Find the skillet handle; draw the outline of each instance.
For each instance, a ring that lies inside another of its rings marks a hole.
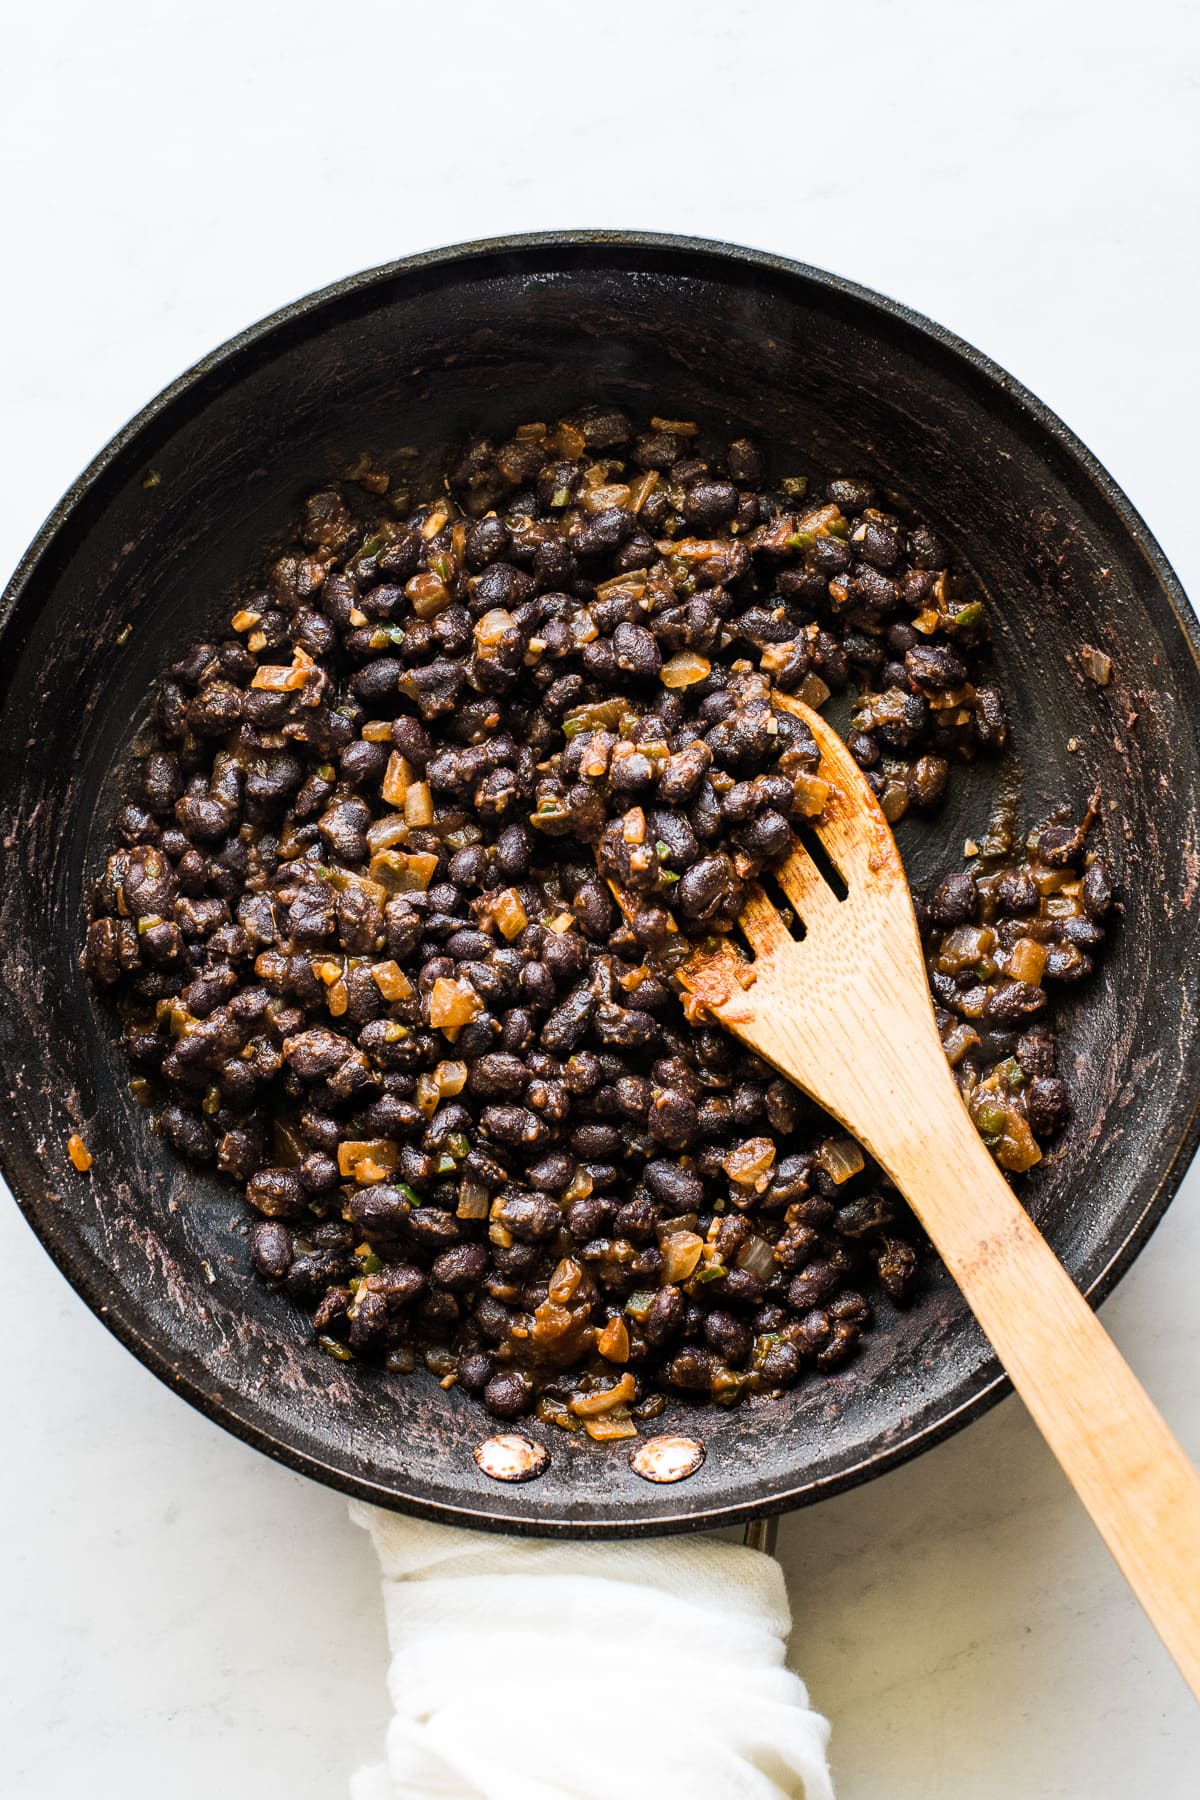
[[[778,1534],[778,1519],[775,1515],[750,1521],[744,1529],[743,1542],[745,1547],[754,1549],[773,1556],[775,1553]]]

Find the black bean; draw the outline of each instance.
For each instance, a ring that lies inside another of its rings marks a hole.
[[[944,757],[927,755],[918,758],[908,771],[906,782],[908,797],[913,804],[931,810],[939,804],[944,794],[949,774],[949,764]]]
[[[1082,950],[1094,950],[1105,940],[1105,929],[1084,915],[1080,915],[1057,921],[1057,933],[1063,944],[1070,944]]]
[[[284,1225],[276,1220],[264,1219],[253,1225],[250,1235],[251,1256],[256,1272],[265,1279],[278,1280],[285,1276],[293,1260],[292,1236]]]
[[[753,819],[740,833],[740,840],[744,848],[751,856],[764,860],[772,860],[783,855],[791,842],[791,833],[787,818],[773,810],[766,810]]]
[[[848,1358],[856,1348],[862,1331],[858,1325],[843,1321],[836,1321],[833,1325],[829,1343],[816,1359],[819,1367],[823,1369],[830,1369],[838,1366]]]
[[[562,1215],[558,1206],[544,1194],[512,1190],[502,1195],[494,1216],[521,1243],[541,1243],[554,1236],[562,1223]]]
[[[348,1272],[347,1260],[344,1255],[332,1250],[319,1250],[298,1257],[292,1262],[286,1276],[286,1287],[290,1298],[302,1304],[313,1306],[330,1285],[343,1280]]]
[[[1004,870],[997,880],[996,891],[997,902],[1005,912],[1021,915],[1036,911],[1038,903],[1038,891],[1028,871],[1024,869]]]
[[[480,1058],[472,1067],[469,1074],[469,1092],[483,1098],[520,1095],[529,1079],[529,1070],[518,1056],[503,1052],[491,1052]]]
[[[1066,941],[1049,946],[1042,977],[1043,981],[1054,981],[1072,983],[1082,980],[1091,973],[1093,967],[1092,960],[1072,942]]]
[[[637,531],[636,522],[631,514],[617,506],[592,515],[588,519],[571,530],[568,540],[571,550],[579,556],[595,556],[617,548]]]
[[[1113,883],[1107,865],[1098,857],[1086,868],[1082,882],[1081,897],[1084,910],[1088,918],[1099,921],[1105,917],[1112,906],[1114,895]]]
[[[295,1217],[305,1210],[306,1198],[297,1173],[293,1170],[284,1168],[266,1168],[257,1172],[247,1184],[247,1198],[255,1208],[269,1218],[284,1218]]]
[[[653,1236],[658,1216],[658,1210],[648,1196],[636,1196],[617,1210],[612,1222],[612,1230],[617,1237],[637,1243],[645,1243]]]
[[[407,1223],[407,1229],[410,1236],[420,1247],[435,1251],[458,1242],[462,1236],[462,1229],[454,1215],[442,1208],[424,1205],[412,1211]]]
[[[494,1374],[494,1359],[483,1350],[473,1350],[460,1357],[457,1369],[458,1382],[469,1394],[476,1395],[481,1394]]]
[[[1032,1080],[1025,1094],[1027,1116],[1030,1127],[1037,1137],[1046,1138],[1054,1136],[1061,1127],[1069,1111],[1069,1095],[1065,1083],[1056,1076],[1045,1076]]]
[[[750,1353],[752,1341],[751,1331],[743,1319],[737,1315],[722,1308],[713,1308],[705,1315],[704,1332],[706,1344],[727,1364],[734,1367],[743,1365]]]
[[[371,1236],[390,1237],[403,1232],[413,1212],[412,1202],[398,1188],[388,1185],[375,1185],[353,1194],[348,1203],[349,1211],[356,1224]]]
[[[711,1393],[720,1365],[709,1351],[694,1347],[687,1347],[676,1354],[667,1365],[665,1373],[668,1382],[687,1391]]]
[[[582,986],[573,991],[548,1017],[542,1029],[540,1040],[544,1049],[557,1057],[567,1056],[578,1046],[587,1032],[596,1013],[596,999],[588,987]]]
[[[642,1174],[654,1197],[680,1213],[700,1208],[704,1197],[704,1187],[700,1179],[677,1162],[660,1158],[646,1163]]]
[[[550,1193],[561,1193],[569,1184],[575,1172],[576,1166],[574,1159],[560,1149],[549,1153],[526,1171],[526,1177],[531,1187]]]
[[[476,1286],[482,1279],[488,1267],[488,1254],[483,1245],[476,1243],[464,1243],[446,1250],[435,1258],[431,1271],[434,1282],[454,1292],[461,1292]]]
[[[1027,1016],[1039,1010],[1045,1004],[1046,996],[1042,987],[1030,983],[1019,981],[1003,981],[989,993],[984,1010],[984,1016],[990,1023],[1005,1024],[1019,1023]]]
[[[527,1377],[517,1369],[505,1369],[492,1376],[482,1390],[483,1402],[489,1412],[502,1419],[516,1419],[528,1411],[532,1402],[532,1387]]]
[[[686,1307],[683,1295],[678,1287],[670,1284],[660,1288],[655,1295],[644,1323],[644,1331],[648,1342],[656,1348],[665,1348],[677,1340],[683,1331]]]
[[[788,1387],[798,1379],[802,1366],[802,1356],[799,1347],[794,1343],[784,1341],[768,1344],[757,1364],[761,1381],[765,1387]]]
[[[534,1042],[535,1036],[534,1022],[530,1013],[524,1008],[515,1007],[504,1013],[500,1036],[500,1047],[506,1053],[520,1056],[527,1052]]]
[[[504,827],[497,836],[495,847],[497,864],[501,872],[511,880],[519,880],[527,873],[532,855],[532,839],[527,827],[514,823]]]
[[[698,1134],[699,1121],[697,1107],[689,1096],[677,1089],[668,1088],[655,1096],[649,1112],[648,1129],[656,1140],[677,1149],[684,1149],[693,1142]]]
[[[683,804],[695,798],[712,763],[712,751],[701,739],[671,754],[663,766],[658,785],[658,796],[662,802],[673,805]]]
[[[297,1173],[305,1192],[311,1194],[327,1193],[337,1186],[339,1181],[339,1169],[335,1160],[321,1152],[314,1151],[304,1158],[298,1166]]]
[[[939,925],[950,927],[967,922],[975,917],[978,905],[978,892],[974,875],[969,871],[957,871],[943,878],[929,899],[929,912],[933,921]]]
[[[726,466],[732,479],[737,482],[756,487],[764,481],[766,469],[765,460],[762,452],[751,439],[742,437],[729,444],[726,454]]]
[[[1006,709],[1001,691],[994,683],[984,683],[976,686],[975,715],[975,732],[980,745],[986,749],[1002,750],[1007,742],[1008,733]]]
[[[889,525],[879,520],[867,520],[855,535],[856,548],[863,560],[882,570],[887,570],[894,566],[900,555],[900,542],[899,533]]]
[[[483,570],[487,564],[498,561],[507,554],[510,542],[510,535],[502,519],[493,514],[469,525],[466,537],[466,554],[469,567],[477,571]]]
[[[703,532],[715,531],[732,519],[737,512],[739,498],[737,490],[732,482],[702,477],[686,488],[681,508],[682,514],[688,524]]]
[[[606,940],[617,918],[617,909],[605,884],[589,876],[576,890],[572,903],[572,908],[582,929],[588,936],[598,940]]]
[[[881,1284],[894,1303],[904,1305],[911,1299],[918,1272],[917,1254],[909,1243],[901,1239],[885,1236],[876,1255],[876,1264]]]
[[[801,1273],[794,1278],[788,1290],[788,1303],[796,1312],[801,1313],[819,1305],[835,1291],[839,1280],[838,1270],[827,1259],[818,1259],[808,1262]]]
[[[687,919],[704,920],[713,917],[729,899],[732,886],[732,870],[728,857],[721,853],[703,858],[693,864],[681,878],[677,891],[679,908]]]
[[[860,513],[873,503],[875,491],[871,484],[863,479],[842,476],[828,482],[824,490],[826,499],[849,514]]]
[[[364,1285],[357,1295],[349,1311],[349,1339],[352,1350],[368,1350],[382,1335],[387,1328],[389,1316],[386,1299],[382,1294]]]

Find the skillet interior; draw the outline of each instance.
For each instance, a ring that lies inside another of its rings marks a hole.
[[[153,1137],[75,963],[86,882],[101,863],[122,763],[155,674],[217,617],[232,589],[288,524],[302,495],[364,447],[437,446],[471,428],[550,416],[590,396],[753,434],[789,461],[865,471],[899,493],[943,533],[990,601],[997,663],[1011,703],[1024,822],[1060,799],[1080,810],[1099,780],[1106,842],[1127,894],[1124,927],[1081,1004],[1067,1003],[1063,1051],[1077,1106],[1066,1158],[1047,1158],[1025,1185],[1027,1201],[1077,1280],[1099,1298],[1127,1267],[1173,1192],[1195,1143],[1200,1034],[1193,941],[1200,894],[1200,698],[1195,627],[1170,569],[1127,501],[1061,425],[983,358],[894,305],[797,264],[685,240],[593,233],[437,252],[340,285],[234,340],[151,405],[67,496],[23,564],[3,604],[0,820],[7,855],[0,927],[3,1167],[35,1230],[84,1298],[147,1365],[229,1429],[307,1473],[386,1505],[508,1529],[609,1536],[721,1523],[818,1498],[888,1467],[966,1421],[1003,1390],[995,1363],[947,1277],[930,1282],[909,1314],[887,1310],[848,1370],[729,1413],[670,1410],[658,1429],[700,1427],[710,1458],[684,1487],[655,1489],[635,1480],[620,1454],[539,1426],[554,1455],[536,1486],[502,1489],[479,1475],[469,1453],[483,1423],[475,1403],[428,1378],[351,1373],[316,1349],[299,1312],[248,1276],[242,1202],[229,1187],[181,1166]],[[950,805],[935,826],[901,831],[913,882],[954,864],[964,838],[983,829],[1003,778],[994,769],[956,775]],[[1115,677],[1104,689],[1085,679],[1079,648],[1086,642],[1112,656]],[[79,1128],[96,1158],[89,1178],[71,1174],[64,1143]]]

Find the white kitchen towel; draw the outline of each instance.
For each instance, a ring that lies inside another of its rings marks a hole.
[[[653,1795],[655,1800],[834,1800],[825,1753],[829,1727],[809,1706],[805,1684],[784,1665],[790,1614],[781,1571],[772,1556],[710,1538],[690,1537],[600,1544],[513,1538],[441,1526],[353,1503],[351,1517],[370,1532],[380,1558],[391,1659],[388,1682],[394,1716],[387,1731],[385,1760],[352,1778],[352,1800],[617,1800],[624,1795]]]

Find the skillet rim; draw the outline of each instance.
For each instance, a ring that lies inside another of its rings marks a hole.
[[[0,596],[0,651],[20,626],[23,603],[55,544],[116,462],[179,403],[273,337],[373,288],[414,275],[453,271],[494,257],[534,258],[547,252],[641,251],[716,262],[735,274],[747,269],[809,285],[908,331],[950,361],[964,365],[1050,443],[1109,507],[1126,537],[1148,565],[1200,680],[1200,623],[1168,559],[1136,507],[1103,464],[1055,413],[993,359],[933,320],[887,295],[818,267],[752,247],[678,234],[596,228],[515,234],[430,249],[356,273],[288,303],[226,340],[176,377],[115,433],[50,511]],[[831,1497],[908,1461],[959,1431],[1012,1391],[995,1358],[984,1366],[979,1390],[944,1415],[850,1466],[757,1501],[704,1507],[646,1520],[516,1518],[472,1505],[454,1505],[396,1493],[274,1437],[243,1410],[238,1396],[213,1393],[211,1380],[185,1371],[158,1340],[122,1315],[101,1277],[82,1267],[50,1228],[56,1211],[43,1205],[45,1188],[13,1136],[7,1109],[0,1111],[0,1168],[22,1213],[53,1262],[103,1325],[156,1376],[214,1423],[294,1471],[367,1502],[441,1522],[520,1535],[586,1539],[636,1538],[736,1525]],[[1177,1191],[1200,1143],[1200,1083],[1188,1114],[1176,1130],[1171,1160],[1131,1226],[1084,1293],[1094,1309],[1106,1298],[1145,1246]],[[0,706],[9,687],[7,673],[0,680]]]

